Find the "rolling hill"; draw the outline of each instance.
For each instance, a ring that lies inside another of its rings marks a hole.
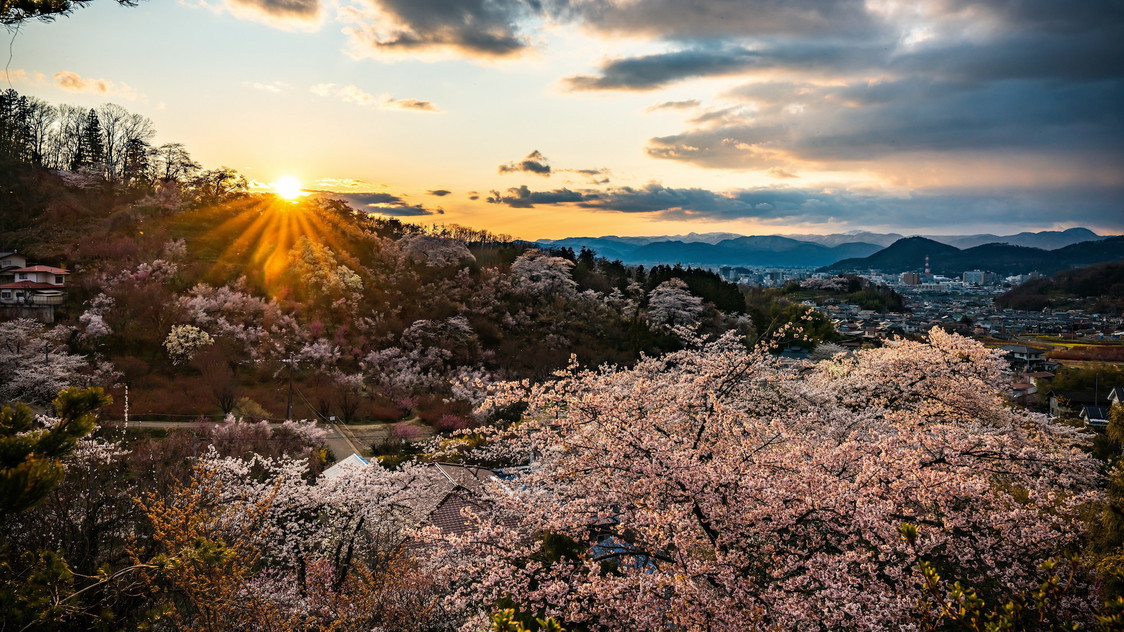
[[[915,237],[900,240],[885,249],[867,257],[846,259],[824,267],[823,271],[853,271],[876,270],[893,273],[923,270],[925,257],[929,257],[931,270],[935,274],[957,276],[968,270],[979,269],[1005,274],[1018,274],[1033,271],[1052,273],[1070,268],[1111,261],[1124,260],[1124,237],[1114,237],[1073,244],[1054,250],[995,243],[981,245],[962,250],[927,238]]]

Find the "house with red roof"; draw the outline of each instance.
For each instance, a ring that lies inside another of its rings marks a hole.
[[[16,253],[0,252],[0,305],[61,305],[66,297],[66,277],[71,273],[65,269],[44,265],[27,266],[26,258]]]

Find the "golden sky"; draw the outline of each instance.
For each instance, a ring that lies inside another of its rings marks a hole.
[[[719,231],[758,234],[875,230],[915,234],[1001,233],[1083,226],[1105,233],[1122,232],[1124,181],[1124,21],[1119,3],[1022,0],[1001,3],[966,0],[695,0],[158,0],[127,9],[104,0],[51,23],[26,23],[14,35],[7,79],[13,88],[49,101],[90,107],[113,101],[153,119],[160,142],[182,142],[203,166],[230,165],[261,184],[296,176],[308,190],[329,191],[359,207],[420,222],[457,222],[530,239],[585,235],[648,235]]]

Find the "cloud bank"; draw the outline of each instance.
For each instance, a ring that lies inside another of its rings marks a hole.
[[[402,197],[391,193],[381,192],[348,192],[314,191],[313,193],[319,197],[343,200],[355,209],[370,213],[374,213],[396,217],[415,217],[445,214],[443,209],[430,209],[418,204],[411,204]]]
[[[1012,216],[1018,216],[1020,224],[1048,226],[1064,221],[1119,230],[1119,200],[1124,188],[1092,191],[1085,189],[992,190],[936,189],[921,193],[907,193],[838,189],[779,187],[759,187],[727,192],[718,192],[700,188],[677,188],[651,183],[642,187],[612,187],[602,190],[571,190],[565,188],[536,192],[525,185],[502,192],[493,191],[486,201],[515,208],[554,207],[587,209],[613,213],[642,214],[661,220],[725,221],[749,220],[779,225],[804,224],[842,224],[860,226],[898,226],[903,228],[948,229],[963,228],[965,215],[971,216],[973,223],[997,225],[1009,223]]]

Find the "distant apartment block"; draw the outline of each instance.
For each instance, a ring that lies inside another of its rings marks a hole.
[[[962,280],[965,284],[974,285],[995,285],[998,281],[996,273],[980,270],[972,270],[963,272]]]

